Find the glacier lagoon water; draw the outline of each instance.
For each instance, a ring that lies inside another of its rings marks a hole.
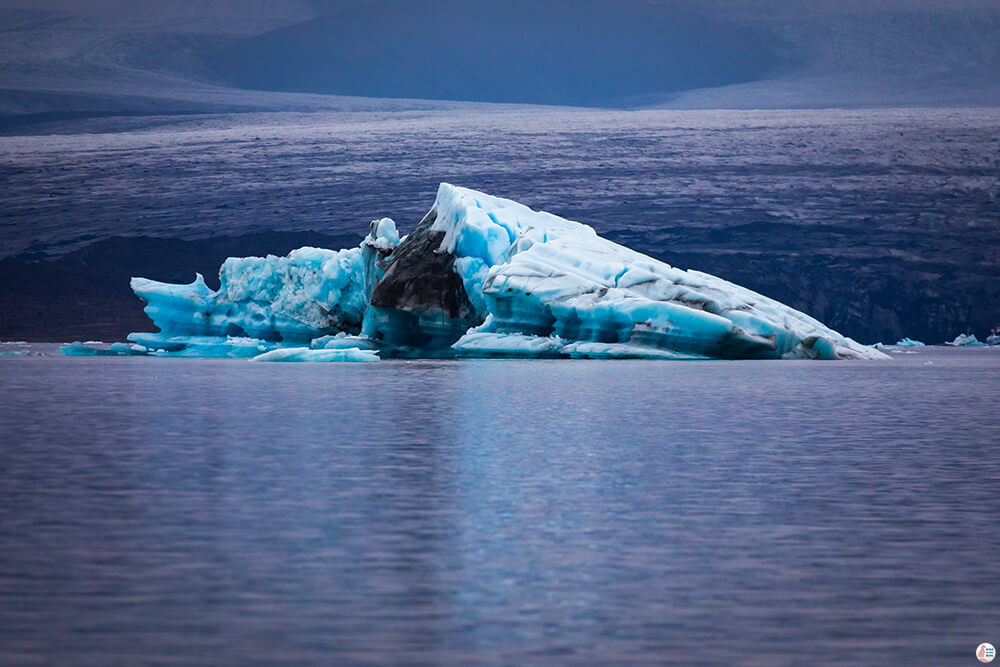
[[[1000,382],[1000,350],[924,348],[892,351],[891,362],[389,361],[377,364],[253,364],[232,360],[64,357],[52,347],[3,345],[0,365],[0,663],[98,664],[185,661],[195,664],[617,664],[968,664],[978,643],[996,640],[1000,623],[1000,536],[990,518],[999,515],[996,392]]]
[[[763,220],[790,225],[825,249],[831,232],[849,235],[827,250],[842,256],[877,256],[888,247],[920,248],[930,256],[948,255],[955,244],[964,255],[991,258],[998,191],[996,159],[1000,113],[996,108],[743,111],[608,111],[515,107],[459,112],[248,114],[96,120],[55,125],[47,136],[0,136],[0,178],[8,185],[0,212],[0,258],[30,250],[57,253],[117,234],[189,238],[274,230],[351,231],[363,236],[371,219],[387,215],[408,230],[426,213],[429,196],[442,180],[499,195],[588,224],[628,246],[684,248],[697,230],[719,230]]]

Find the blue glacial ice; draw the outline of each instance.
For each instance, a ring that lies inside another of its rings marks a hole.
[[[149,350],[143,346],[135,344],[131,345],[119,342],[110,345],[106,347],[101,347],[102,343],[95,341],[88,341],[87,343],[75,342],[69,344],[59,349],[62,353],[69,356],[144,356],[149,354]]]
[[[314,338],[343,331],[359,333],[367,308],[368,295],[381,274],[375,266],[375,258],[391,251],[400,241],[392,220],[384,219],[372,223],[372,231],[359,248],[337,251],[308,247],[298,248],[285,257],[228,258],[220,269],[220,289],[211,291],[200,274],[190,285],[172,285],[135,277],[131,282],[132,290],[149,304],[144,310],[163,333],[181,343],[184,337],[213,337],[250,338],[272,343],[308,345]],[[154,342],[141,334],[146,344]]]
[[[926,344],[917,340],[912,339],[908,337],[903,338],[895,343],[896,346],[901,346],[922,347]]]
[[[945,343],[945,345],[960,347],[986,347],[987,343],[980,342],[974,334],[959,334],[951,341]]]
[[[591,227],[472,190],[441,184],[434,206],[411,233],[401,239],[392,220],[377,220],[359,247],[337,251],[302,247],[285,257],[227,258],[220,271],[220,288],[213,292],[199,275],[190,285],[172,285],[135,277],[130,284],[161,333],[131,333],[129,340],[157,355],[246,357],[262,360],[373,360],[382,357],[502,357],[700,359],[883,359],[886,355],[843,336],[801,312],[709,274],[674,267],[600,237]]]
[[[263,362],[360,362],[379,361],[379,357],[374,351],[355,348],[327,349],[314,349],[306,347],[298,347],[296,348],[279,348],[252,358],[250,361]]]

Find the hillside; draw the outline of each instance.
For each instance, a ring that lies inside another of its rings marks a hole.
[[[585,106],[617,105],[632,97],[758,80],[780,67],[777,51],[764,32],[711,17],[684,7],[652,5],[638,0],[611,2],[604,0],[509,0],[499,3],[468,2],[461,0],[379,0],[242,40],[210,57],[210,64],[221,77],[245,88],[395,98],[417,98]]]
[[[844,2],[769,0],[752,3],[628,0],[623,3],[565,0],[488,2],[376,0],[172,0],[138,5],[120,0],[0,0],[0,116],[6,128],[50,117],[275,111],[393,110],[454,107],[456,100],[542,104],[693,108],[777,108],[889,106],[976,106],[1000,104],[1000,5],[989,0]]]

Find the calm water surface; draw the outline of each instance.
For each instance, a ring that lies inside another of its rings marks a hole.
[[[1000,381],[1000,350],[925,350],[883,363],[733,362],[527,362],[487,361],[277,365],[173,359],[76,359],[56,356],[0,359],[0,662],[7,664],[617,664],[974,664],[974,649],[982,640],[1000,644],[1000,467],[996,394]]]

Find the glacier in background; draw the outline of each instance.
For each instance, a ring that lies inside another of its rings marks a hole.
[[[598,236],[591,227],[469,189],[441,183],[434,206],[410,234],[401,238],[392,219],[376,220],[360,247],[336,251],[305,247],[284,256],[230,258],[221,266],[219,291],[209,289],[200,275],[190,285],[172,285],[135,277],[130,284],[161,333],[133,333],[120,353],[253,358],[262,361],[370,361],[385,357],[506,357],[709,359],[882,359],[886,355],[833,331],[811,317],[771,299],[706,273],[676,268]],[[86,355],[85,348],[67,352]]]

